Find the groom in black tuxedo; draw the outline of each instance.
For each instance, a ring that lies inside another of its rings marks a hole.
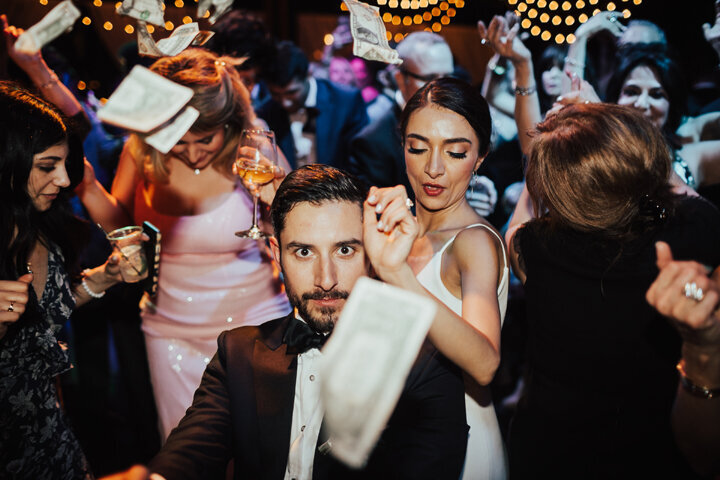
[[[218,337],[218,351],[206,370],[190,408],[149,466],[153,473],[168,480],[224,478],[229,460],[234,459],[234,478],[263,479],[397,478],[420,479],[459,479],[464,459],[468,428],[466,424],[463,381],[459,369],[426,342],[412,368],[397,405],[364,470],[350,470],[324,452],[331,447],[320,432],[323,413],[319,401],[317,362],[322,355],[319,349],[331,331],[356,280],[369,272],[362,244],[362,206],[366,194],[359,181],[337,169],[323,165],[311,165],[291,172],[280,186],[270,211],[276,236],[270,241],[273,253],[283,270],[286,289],[295,313],[259,326],[247,326],[224,332]]]

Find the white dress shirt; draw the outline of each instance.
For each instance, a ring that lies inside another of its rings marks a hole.
[[[297,357],[297,366],[296,381],[288,461],[284,480],[312,480],[314,459],[324,411],[320,396],[319,373],[319,364],[323,355],[317,348],[313,348]]]
[[[295,145],[298,167],[315,162],[315,133],[305,133],[303,130],[307,121],[307,109],[317,107],[317,82],[315,78],[309,76],[308,81],[309,85],[308,92],[304,106],[297,112],[289,117],[291,122],[290,128]]]

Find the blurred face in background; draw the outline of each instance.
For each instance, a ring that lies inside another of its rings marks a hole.
[[[542,79],[542,86],[546,95],[553,97],[561,96],[563,85],[563,77],[565,76],[561,68],[554,64],[550,69],[543,72],[541,77]]]
[[[452,75],[454,70],[454,66],[452,54],[448,45],[444,43],[436,43],[426,48],[418,44],[418,49],[413,56],[404,60],[396,73],[396,80],[401,93],[405,101],[409,100],[415,92],[421,88],[427,83],[437,78]]]
[[[661,129],[667,121],[670,108],[669,96],[661,84],[658,77],[652,68],[644,65],[641,65],[634,68],[630,73],[623,84],[617,103],[620,105],[630,106],[638,110],[656,126]]]
[[[272,84],[268,85],[272,98],[282,106],[288,113],[293,114],[303,107],[309,91],[309,82],[307,78],[293,78],[287,85],[281,86]]]
[[[365,61],[362,58],[356,57],[349,62],[354,73],[356,80],[358,88],[364,88],[372,83],[370,77]]]
[[[353,69],[349,61],[342,57],[335,57],[330,61],[329,72],[329,79],[335,83],[348,86],[356,86],[357,83]]]

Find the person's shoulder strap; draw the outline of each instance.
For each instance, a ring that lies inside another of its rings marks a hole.
[[[494,229],[487,225],[482,223],[472,224],[467,226],[462,229],[465,230],[477,227],[482,227],[491,233],[494,237],[498,239],[502,248],[503,256],[503,262],[504,268],[508,268],[507,254],[505,249],[504,242],[502,238]],[[454,236],[452,240],[454,240]]]

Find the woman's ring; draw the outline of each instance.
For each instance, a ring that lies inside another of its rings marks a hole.
[[[10,304],[7,310],[9,312],[14,312],[14,301],[10,301]]]
[[[609,13],[607,17],[610,22],[617,22],[617,18],[614,16],[610,14]]]
[[[684,287],[684,293],[686,297],[694,300],[697,302],[701,302],[704,298],[704,291],[693,282],[687,282]]]
[[[406,198],[405,203],[408,209],[411,210],[414,205],[414,203],[410,198]]]

